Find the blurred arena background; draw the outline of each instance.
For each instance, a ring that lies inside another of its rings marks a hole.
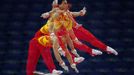
[[[80,72],[81,73],[77,74],[71,70],[70,73],[65,73],[62,75],[133,75],[134,73],[134,21],[134,17],[133,19],[134,13],[134,0],[68,0],[72,5],[71,11],[77,11],[83,8],[84,6],[87,7],[87,13],[84,17],[80,17],[76,18],[79,23],[84,24],[82,25],[94,34],[94,35],[108,45],[119,51],[119,56],[109,55],[104,52],[102,56],[92,57],[83,52],[79,52],[80,54],[86,58],[86,60],[82,63],[78,65],[79,70],[80,68]],[[30,40],[34,35],[34,33],[46,23],[46,21],[39,17],[42,13],[51,10],[51,4],[53,0],[0,0],[0,75],[25,75],[26,60],[27,60],[28,45]],[[48,72],[41,58],[37,66],[37,70],[41,71]],[[55,64],[57,64],[58,66],[58,64],[55,60]],[[57,66],[60,70],[61,68]]]

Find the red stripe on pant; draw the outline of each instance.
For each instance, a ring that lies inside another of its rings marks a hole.
[[[34,71],[36,70],[36,66],[40,56],[40,54],[43,58],[43,60],[47,67],[50,72],[52,72],[52,70],[56,68],[55,67],[51,54],[50,49],[49,47],[45,47],[39,44],[37,40],[35,38],[31,40],[29,44],[28,59],[27,60],[26,71],[27,75],[34,75],[33,72]]]
[[[78,39],[86,41],[95,47],[100,49],[104,51],[105,51],[107,46],[96,38],[93,34],[81,26],[82,27],[77,28],[73,28],[74,32],[74,33]]]

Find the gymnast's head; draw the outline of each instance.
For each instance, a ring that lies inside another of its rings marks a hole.
[[[67,3],[67,0],[62,0],[62,2],[59,6],[60,9],[63,10],[68,10],[71,6],[71,4]]]

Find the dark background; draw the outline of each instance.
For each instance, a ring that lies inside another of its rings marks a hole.
[[[84,27],[92,32],[95,36],[108,45],[112,47],[118,51],[119,52],[119,56],[109,55],[105,53],[102,56],[92,57],[83,52],[79,52],[80,54],[86,58],[86,60],[82,63],[78,65],[80,72],[78,75],[134,75],[134,44],[134,24],[133,20],[134,12],[134,1],[132,0],[69,0],[69,1],[72,5],[71,11],[77,11],[81,9],[85,6],[87,7],[87,13],[84,17],[80,17],[76,18],[79,23],[83,24]],[[30,40],[35,35],[33,34],[47,22],[40,17],[41,13],[51,10],[51,4],[53,0],[0,0],[0,75],[25,75],[26,60],[27,60],[28,45]],[[46,71],[47,73],[47,69],[44,64],[41,57],[38,64],[37,70],[42,71]],[[65,73],[62,75],[77,75],[76,74],[72,69],[70,73]],[[58,65],[56,61],[54,63]],[[59,70],[60,68],[59,67],[57,66]]]

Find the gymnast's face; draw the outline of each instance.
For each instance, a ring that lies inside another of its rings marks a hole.
[[[68,10],[69,6],[68,3],[64,2],[62,2],[59,7],[60,7],[61,10]]]

